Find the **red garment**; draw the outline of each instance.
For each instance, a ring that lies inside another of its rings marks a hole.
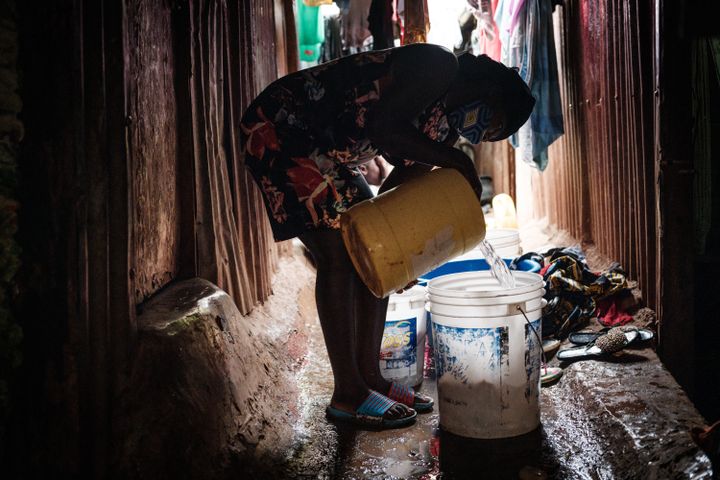
[[[623,299],[621,295],[613,295],[613,296],[597,301],[597,308],[596,312],[598,320],[602,325],[610,327],[626,325],[633,320],[633,316],[622,309],[623,308],[618,306]]]
[[[540,271],[538,272],[539,274],[540,275],[544,277],[546,272],[548,269],[552,264],[553,263],[547,263],[546,265],[542,267]]]
[[[478,45],[480,54],[484,54],[496,61],[500,62],[501,52],[501,43],[499,29],[493,20],[494,39],[490,39],[486,36],[484,31],[480,28],[479,31]],[[499,0],[491,0],[491,13],[494,18]]]

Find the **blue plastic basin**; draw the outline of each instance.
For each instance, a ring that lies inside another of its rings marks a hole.
[[[419,285],[426,285],[427,281],[440,276],[456,273],[474,271],[489,270],[489,266],[485,259],[472,259],[470,260],[450,261],[422,276],[419,280]],[[518,262],[518,270],[526,272],[536,273],[540,271],[541,267],[539,263],[533,260],[526,259]],[[504,258],[505,263],[509,265],[513,259]]]

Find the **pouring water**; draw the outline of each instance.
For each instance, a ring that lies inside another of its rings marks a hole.
[[[493,276],[503,288],[510,289],[515,287],[515,280],[510,270],[505,262],[498,255],[492,246],[487,240],[483,240],[478,246],[490,267],[490,270]]]

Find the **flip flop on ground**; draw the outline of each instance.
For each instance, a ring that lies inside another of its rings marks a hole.
[[[638,335],[637,329],[624,329],[621,327],[611,328],[605,335],[600,336],[593,342],[586,345],[562,350],[557,353],[556,358],[563,360],[570,360],[579,359],[587,357],[602,356],[611,354],[620,351],[634,341]]]
[[[541,368],[541,385],[544,386],[553,383],[559,379],[563,374],[563,370],[558,367],[550,367],[544,364]]]
[[[385,413],[398,403],[375,391],[371,390],[369,395],[357,409],[353,412],[348,412],[329,405],[326,409],[326,413],[329,419],[349,423],[360,426],[378,428],[397,428],[406,426],[412,424],[415,420],[417,416],[417,412],[409,408],[410,413],[406,416],[393,419],[384,417]]]
[[[412,408],[419,413],[425,413],[431,411],[434,403],[431,398],[422,396],[415,392],[413,388],[392,381],[387,397]]]
[[[568,338],[570,342],[576,345],[586,345],[594,341],[601,336],[605,335],[610,329],[604,329],[600,331],[583,331],[571,333]],[[654,335],[650,329],[631,326],[624,326],[622,327],[614,327],[618,328],[637,331],[638,335],[633,343],[643,342],[652,339]]]
[[[559,347],[561,343],[560,340],[554,339],[543,339],[542,344],[543,352],[547,354],[555,350]]]

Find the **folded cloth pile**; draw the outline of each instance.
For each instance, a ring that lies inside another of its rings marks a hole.
[[[627,283],[625,273],[619,264],[614,264],[603,272],[593,272],[589,269],[583,252],[577,246],[567,248],[555,248],[541,254],[532,252],[519,257],[511,264],[511,268],[522,259],[531,258],[540,262],[543,267],[539,273],[544,277],[547,305],[543,310],[542,328],[543,338],[555,337],[562,340],[571,332],[580,328],[594,315],[598,316],[600,323],[613,326],[627,324],[633,317],[618,308],[620,304],[617,300],[627,293]],[[602,318],[608,319],[606,324]]]

